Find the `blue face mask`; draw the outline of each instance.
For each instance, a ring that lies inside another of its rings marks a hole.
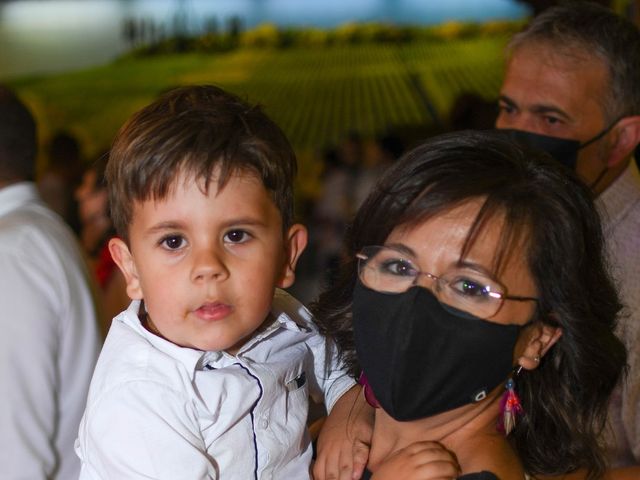
[[[575,172],[577,159],[579,150],[599,140],[607,134],[617,123],[620,119],[617,119],[606,128],[590,139],[581,144],[578,140],[567,139],[538,134],[530,132],[512,129],[502,129],[509,137],[529,147],[543,151],[549,154],[559,162]]]

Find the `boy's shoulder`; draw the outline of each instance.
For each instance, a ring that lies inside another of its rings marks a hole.
[[[317,327],[314,322],[314,318],[310,311],[298,300],[286,291],[281,289],[276,289],[273,299],[271,310],[273,317],[292,321],[304,330],[317,332]]]

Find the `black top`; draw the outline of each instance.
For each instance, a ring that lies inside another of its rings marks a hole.
[[[480,472],[472,473],[460,476],[457,480],[499,480],[497,476],[493,473],[488,471],[482,471]],[[366,469],[361,478],[361,480],[370,480],[372,474]]]

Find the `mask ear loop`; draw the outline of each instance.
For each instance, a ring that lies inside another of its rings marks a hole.
[[[608,171],[610,169],[606,166],[605,166],[594,181],[589,185],[589,189],[593,191]]]
[[[594,143],[602,138],[612,130],[613,128],[624,116],[621,116],[617,118],[607,127],[590,139],[583,143],[578,146],[578,150],[588,146],[593,143]]]
[[[609,133],[613,128],[624,116],[620,116],[615,120],[607,127],[595,136],[587,141],[579,145],[578,150],[579,150],[599,140]],[[589,185],[590,190],[594,190],[595,188],[605,175],[609,167],[605,166],[594,181]]]

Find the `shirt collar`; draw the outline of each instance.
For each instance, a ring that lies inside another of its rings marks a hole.
[[[606,231],[618,224],[634,207],[640,200],[640,173],[636,162],[633,157],[628,166],[614,182],[603,192],[596,198],[596,204],[602,216],[604,229]]]
[[[188,371],[193,372],[203,369],[206,365],[220,362],[225,357],[229,359],[231,363],[235,361],[235,357],[223,351],[204,351],[176,345],[150,332],[142,325],[138,313],[140,309],[141,300],[133,300],[126,311],[119,315],[116,319],[123,322],[152,344],[156,348],[183,364]],[[302,320],[299,324],[285,312],[274,306],[270,313],[275,319],[252,336],[241,348],[238,355],[252,348],[280,328],[307,335],[311,330]]]
[[[285,308],[291,308],[293,298],[283,291],[276,290],[270,313],[272,320],[261,327],[239,350],[238,356],[241,356],[265,340],[269,338],[272,334],[281,329],[287,330],[295,334],[308,335],[311,331],[310,324],[304,313],[310,316],[305,307],[295,301],[300,308],[296,316],[292,317],[285,310]],[[210,358],[217,360],[220,359],[224,352],[209,352],[215,356]],[[287,303],[281,303],[282,299]],[[298,316],[300,321],[295,320]]]
[[[3,215],[29,203],[39,203],[40,199],[35,184],[32,182],[21,182],[13,184],[0,188],[0,215]]]
[[[204,354],[202,351],[190,348],[178,346],[150,332],[143,326],[138,314],[141,304],[141,300],[133,300],[126,311],[117,316],[113,321],[121,321],[150,343],[158,350],[168,355],[183,364],[188,372],[194,372],[202,369],[202,362],[200,361]]]

